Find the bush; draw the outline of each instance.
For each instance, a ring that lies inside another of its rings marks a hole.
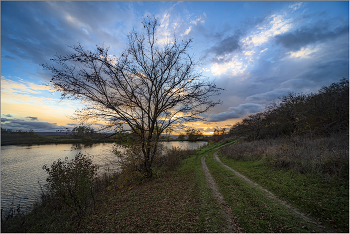
[[[75,158],[69,161],[67,156],[63,162],[59,159],[50,166],[44,165],[43,168],[49,175],[46,181],[48,182],[45,186],[50,197],[55,201],[60,202],[76,211],[79,216],[86,214],[87,208],[91,206],[91,201],[94,202],[93,185],[98,167],[92,163],[92,160],[79,152],[75,157]]]
[[[130,189],[131,184],[141,184],[146,177],[144,171],[144,160],[142,151],[141,146],[135,143],[130,143],[125,146],[125,151],[123,152],[115,151],[115,153],[119,159],[117,163],[120,167],[121,172],[118,179],[118,185],[119,189],[123,189],[129,186]]]
[[[248,142],[243,142],[239,144],[235,144],[221,149],[221,153],[227,157],[237,160],[248,161],[263,160],[264,163],[269,166],[276,169],[293,170],[303,174],[306,173],[318,174],[325,178],[338,177],[348,177],[349,161],[349,152],[348,137],[339,135],[331,137],[314,139],[309,139],[305,137],[295,137],[288,139],[273,139]]]
[[[159,168],[160,167],[165,167],[170,170],[174,170],[178,165],[180,165],[182,159],[188,158],[196,152],[195,150],[183,150],[178,147],[173,147],[171,148],[166,148],[163,150],[164,152],[163,154],[158,156],[155,160],[154,164]]]
[[[120,166],[121,172],[118,176],[118,185],[119,189],[131,188],[133,184],[139,184],[143,182],[146,178],[146,176],[143,172],[143,165],[144,161],[140,146],[134,144],[126,146],[126,151],[122,153],[120,152],[115,152],[118,156],[119,160],[118,163]],[[152,170],[155,177],[159,177],[165,171],[170,170],[174,170],[181,162],[181,160],[191,156],[197,151],[193,150],[183,150],[177,147],[172,147],[171,149],[165,148],[160,144],[158,146],[157,156],[156,154],[152,163]]]

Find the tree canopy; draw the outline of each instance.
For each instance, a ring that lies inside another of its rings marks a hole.
[[[212,82],[204,78],[196,69],[198,64],[188,52],[193,39],[179,41],[176,37],[163,45],[157,38],[157,29],[159,25],[156,18],[147,17],[143,21],[144,33],[139,33],[134,30],[128,34],[128,46],[119,58],[108,54],[108,48],[98,46],[94,52],[86,50],[79,44],[71,47],[75,53],[68,55],[56,55],[52,60],[56,65],[42,65],[53,73],[52,82],[53,88],[61,92],[63,98],[77,99],[85,103],[85,108],[76,113],[80,121],[97,120],[104,120],[109,127],[113,128],[122,124],[127,124],[133,132],[137,134],[144,159],[143,169],[148,177],[152,176],[151,165],[157,150],[157,143],[161,133],[173,124],[180,124],[186,121],[193,121],[202,119],[200,115],[221,102],[211,100],[213,96],[220,94],[220,89]]]
[[[331,85],[323,87],[316,93],[304,94],[289,93],[288,95],[281,97],[279,103],[271,103],[265,111],[250,115],[232,127],[230,130],[230,135],[244,136],[251,140],[267,138],[275,138],[280,136],[307,135],[311,137],[315,135],[326,136],[333,134],[349,133],[349,80],[343,79],[336,83],[332,83]]]

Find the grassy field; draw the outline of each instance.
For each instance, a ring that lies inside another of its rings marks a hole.
[[[36,205],[32,212],[25,215],[21,214],[2,220],[2,232],[173,232],[225,232],[226,221],[220,206],[212,195],[212,191],[208,188],[204,173],[201,166],[201,157],[226,142],[222,142],[215,145],[210,145],[191,152],[186,152],[179,164],[168,168],[164,167],[158,168],[154,179],[137,183],[131,183],[122,188],[118,186],[118,177],[110,177],[100,178],[99,185],[95,197],[95,204],[89,208],[84,216],[80,217],[68,207],[58,205],[52,201],[47,201]],[[312,217],[316,218],[331,231],[348,232],[348,184],[330,180],[326,183],[318,178],[286,170],[276,170],[261,160],[239,160],[221,155],[222,162],[240,172]],[[206,163],[220,190],[231,210],[237,225],[244,232],[324,232],[318,225],[308,223],[281,205],[268,198],[259,190],[248,184],[215,161],[211,152],[206,158]],[[236,145],[221,149],[222,153]]]
[[[250,185],[242,179],[236,176],[230,171],[226,169],[213,159],[213,155],[211,153],[206,159],[207,165],[227,203],[232,207],[232,212],[237,220],[242,232],[322,232],[316,225],[308,223],[303,220],[297,215],[294,214],[283,206],[266,197],[264,193]]]
[[[326,182],[320,178],[315,176],[312,177],[290,171],[284,171],[272,170],[260,161],[250,162],[238,162],[221,156],[221,161],[232,168],[243,174],[266,189],[272,192],[277,196],[288,202],[307,214],[318,219],[322,223],[336,229],[340,232],[348,232],[349,207],[349,189],[348,183],[341,181],[332,181]]]
[[[221,161],[273,193],[278,197],[286,201],[306,214],[314,218],[327,227],[332,228],[338,232],[349,232],[349,181],[348,172],[349,168],[348,159],[348,143],[347,139],[341,138],[323,138],[325,139],[303,140],[296,141],[277,140],[269,143],[263,142],[257,143],[252,142],[239,145],[234,145],[221,151]],[[309,171],[297,166],[296,160],[301,164],[308,165]],[[329,149],[333,151],[333,154],[328,154]],[[292,148],[297,142],[298,148]],[[244,152],[245,156],[240,154]],[[299,160],[304,157],[303,161]],[[289,164],[285,163],[280,162],[289,162]],[[298,150],[297,154],[294,152]],[[273,165],[271,161],[275,162]]]

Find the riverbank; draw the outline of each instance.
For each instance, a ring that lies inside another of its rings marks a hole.
[[[100,138],[86,140],[73,138],[72,136],[58,135],[40,135],[33,133],[24,132],[22,133],[1,133],[1,144],[2,146],[11,145],[29,145],[52,144],[81,144],[104,143],[111,143],[115,142],[115,139],[111,138],[104,138],[98,139]]]
[[[26,215],[21,215],[2,223],[2,232],[225,232],[226,220],[222,212],[222,207],[218,204],[209,187],[201,163],[201,158],[206,155],[205,161],[227,204],[227,209],[231,210],[233,220],[242,232],[321,232],[317,224],[306,222],[287,208],[276,203],[257,189],[242,180],[227,170],[219,163],[213,159],[213,152],[208,155],[209,151],[215,149],[224,143],[206,146],[195,151],[189,151],[182,155],[178,165],[171,167],[158,167],[155,171],[155,178],[148,181],[135,181],[121,188],[118,184],[118,177],[102,179],[99,184],[101,188],[95,198],[95,208],[81,219],[67,208],[55,209],[55,204],[49,203],[37,205],[32,212]],[[224,147],[220,152],[222,162],[232,167],[262,186],[272,191],[281,199],[300,208],[303,212],[324,225],[327,231],[334,232],[348,232],[348,202],[348,188],[344,187],[349,180],[343,175],[326,180],[314,174],[304,174],[274,168],[274,164],[262,164],[253,151],[243,150],[254,157],[243,160],[234,159],[224,155],[228,152],[234,152],[233,145],[229,147]],[[328,210],[327,202],[331,202],[339,212],[335,214]],[[328,195],[325,200],[320,194],[326,195],[331,189],[339,193]],[[311,201],[321,212],[314,212],[315,206],[307,206]],[[286,145],[284,141],[282,150],[286,151]],[[251,144],[252,149],[257,148]]]
[[[115,143],[116,139],[112,137],[108,138],[104,137],[97,137],[93,139],[81,139],[75,138],[70,135],[41,135],[33,133],[26,132],[18,133],[4,133],[4,131],[1,135],[1,146],[12,145],[32,145],[55,144],[84,144],[107,143]],[[180,140],[169,138],[161,138],[159,142],[167,142],[178,141]],[[204,138],[202,139],[198,139],[198,141],[205,141],[207,142],[211,140],[210,138]],[[189,141],[184,139],[183,141]]]

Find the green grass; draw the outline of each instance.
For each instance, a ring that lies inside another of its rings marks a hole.
[[[134,184],[123,190],[108,186],[96,195],[96,208],[80,220],[69,208],[54,209],[55,203],[38,206],[29,214],[20,216],[2,224],[2,232],[224,232],[226,223],[222,213],[222,208],[213,197],[211,189],[207,187],[207,182],[201,166],[201,157],[206,153],[226,143],[226,141],[198,149],[194,155],[181,161],[180,165],[174,170],[162,171],[161,176],[139,184]],[[283,206],[278,204],[266,197],[264,193],[250,185],[216,162],[210,153],[206,158],[206,162],[210,171],[227,203],[231,207],[233,216],[242,232],[323,232],[316,226],[306,222]],[[291,196],[289,190],[302,187],[305,193],[300,192],[296,201],[308,193],[311,185],[319,183],[309,179],[302,178],[290,173],[274,171],[266,167],[260,162],[242,162],[238,163],[230,159],[222,158],[223,163],[231,166],[267,189],[279,196],[272,188],[288,195],[286,201]],[[337,227],[339,231],[347,232],[346,228]],[[348,214],[348,204],[345,205],[344,212]],[[340,203],[337,197],[333,204]],[[306,207],[306,214],[312,208]],[[334,188],[331,193],[340,191]],[[343,192],[349,187],[344,185]],[[326,196],[323,192],[317,196]],[[315,190],[315,195],[322,190]],[[333,219],[338,216],[329,216]],[[281,184],[286,184],[282,188]]]
[[[246,182],[242,179],[236,176],[230,171],[226,169],[213,159],[213,152],[210,155],[206,157],[206,163],[219,188],[220,191],[228,204],[232,209],[233,216],[237,219],[238,225],[242,230],[244,232],[323,232],[315,224],[308,223],[281,205],[266,197],[264,193]]]
[[[349,232],[349,186],[348,181],[334,179],[326,181],[319,176],[307,174],[301,174],[293,171],[275,170],[266,165],[262,160],[256,161],[247,161],[235,160],[225,157],[220,157],[221,161],[225,164],[244,175],[253,181],[259,184],[266,189],[270,191],[283,200],[285,200],[301,211],[317,219],[327,226],[335,229],[341,232]]]

